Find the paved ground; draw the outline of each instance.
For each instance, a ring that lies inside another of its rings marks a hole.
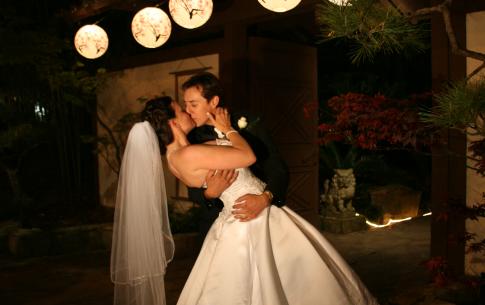
[[[422,217],[411,221],[397,224],[389,227],[347,234],[345,235],[324,233],[354,269],[375,296],[383,302],[407,289],[412,289],[425,286],[428,282],[428,278],[425,268],[420,264],[430,257],[430,217]]]
[[[111,305],[113,288],[109,278],[109,255],[104,251],[89,254],[39,258],[24,260],[16,260],[6,257],[0,258],[0,304],[9,305]],[[391,227],[347,234],[343,235],[324,233],[361,277],[372,293],[384,304],[389,304],[388,299],[405,290],[425,286],[427,279],[424,268],[419,264],[429,256],[430,231],[428,218],[418,218],[409,222],[397,224]],[[167,305],[175,305],[179,294],[194,262],[194,257],[177,258],[169,266],[166,277]]]

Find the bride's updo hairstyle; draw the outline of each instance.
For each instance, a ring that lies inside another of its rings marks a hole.
[[[143,111],[142,112],[141,117],[143,121],[148,121],[151,125],[155,131],[159,140],[160,148],[160,152],[163,156],[166,152],[166,145],[170,144],[174,139],[172,131],[169,125],[169,120],[175,118],[175,112],[172,107],[172,98],[168,96],[164,96],[151,99],[147,102]]]

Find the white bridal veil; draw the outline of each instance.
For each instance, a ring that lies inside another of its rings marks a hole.
[[[164,275],[167,263],[172,260],[174,253],[174,244],[169,224],[167,208],[167,198],[159,145],[155,132],[149,123],[145,121],[134,125],[129,134],[120,171],[114,219],[111,259],[111,279],[115,286],[114,293],[114,305],[165,305]]]

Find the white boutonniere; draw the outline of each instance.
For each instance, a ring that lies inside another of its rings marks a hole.
[[[242,116],[242,118],[241,116],[237,122],[237,126],[238,124],[239,129],[243,129],[247,127],[248,123],[246,117]]]

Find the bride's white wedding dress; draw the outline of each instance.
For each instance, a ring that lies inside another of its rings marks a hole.
[[[286,207],[279,208],[275,206],[268,207],[256,218],[248,222],[241,222],[235,219],[231,213],[234,201],[244,194],[262,194],[265,185],[248,170],[244,168],[238,170],[239,174],[236,180],[220,197],[224,204],[224,208],[210,229],[194,266],[176,305],[324,305],[343,305],[378,304],[357,276],[330,243],[309,223],[290,209]]]

